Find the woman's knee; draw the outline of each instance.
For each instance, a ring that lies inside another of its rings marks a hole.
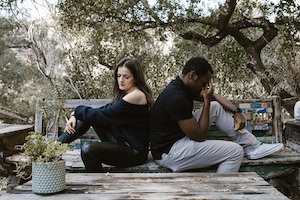
[[[91,172],[98,171],[102,171],[103,169],[101,163],[101,162],[99,159],[99,155],[94,152],[93,147],[96,144],[90,143],[86,143],[82,145],[81,152],[81,157],[87,171],[93,171]]]
[[[80,135],[82,135],[87,131],[90,129],[91,125],[88,123],[84,121],[78,120],[76,122],[76,132],[78,132],[83,133]]]
[[[81,148],[81,154],[84,155],[93,155],[94,150],[95,148],[94,149],[95,144],[93,143],[84,143]]]

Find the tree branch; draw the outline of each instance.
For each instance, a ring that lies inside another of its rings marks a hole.
[[[148,3],[149,2],[145,0],[141,0],[142,3],[146,10],[150,15],[156,22],[156,23],[161,24],[161,20],[160,19],[154,11],[153,13],[153,11],[150,7]]]
[[[221,12],[218,18],[218,23],[217,21],[218,27],[221,31],[222,30],[225,28],[226,28],[227,24],[228,24],[231,17],[235,9],[236,4],[236,0],[227,0],[224,5],[223,9],[221,9]]]
[[[219,31],[215,36],[207,38],[202,36],[199,34],[193,31],[189,31],[187,32],[180,35],[180,36],[185,39],[190,40],[194,40],[202,43],[211,47],[217,44],[226,37],[229,33],[225,31]]]
[[[264,32],[262,36],[255,41],[253,42],[246,37],[241,34],[235,34],[236,38],[242,46],[246,46],[246,43],[253,45],[259,53],[262,49],[264,47],[277,36],[278,32],[277,28],[271,23],[267,20],[263,18],[255,18],[251,19],[244,17],[243,19],[237,22],[230,24],[229,25],[230,29],[238,31],[242,29],[244,29],[252,27],[262,28]]]

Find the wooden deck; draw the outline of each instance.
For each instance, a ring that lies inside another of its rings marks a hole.
[[[254,172],[249,172],[225,174],[207,173],[201,173],[196,173],[67,173],[66,178],[66,190],[60,193],[53,195],[43,196],[32,193],[31,188],[31,181],[16,187],[9,193],[2,192],[0,195],[0,200],[39,200],[40,198],[52,200],[70,199],[75,200],[90,199],[88,200],[109,199],[161,199],[159,200],[169,199],[228,199],[232,200],[237,199],[273,200],[288,200],[288,198],[266,182],[266,181]]]

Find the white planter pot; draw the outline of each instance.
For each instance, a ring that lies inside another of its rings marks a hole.
[[[56,193],[61,191],[65,189],[66,186],[65,181],[65,162],[63,159],[62,161],[54,162],[41,163],[33,162],[32,165],[32,191],[35,193],[43,194]]]

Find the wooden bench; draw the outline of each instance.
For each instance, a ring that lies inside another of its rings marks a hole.
[[[242,110],[244,115],[248,122],[247,127],[250,131],[257,132],[259,139],[265,142],[283,142],[282,124],[281,115],[281,102],[279,96],[275,96],[267,99],[241,100],[232,100],[233,103],[239,105]],[[94,107],[101,107],[112,101],[109,99],[71,99],[64,102],[63,108],[66,112],[70,112],[78,106],[83,105]],[[43,111],[38,102],[37,104],[35,116],[35,131],[45,132],[45,124],[43,124]],[[64,117],[59,122],[59,127],[64,127],[65,123]],[[201,103],[194,101],[194,108],[196,109],[200,107]],[[50,100],[44,100],[45,104],[50,104],[53,102]],[[218,138],[221,135],[217,135]]]
[[[264,142],[284,142],[281,117],[281,102],[279,96],[275,96],[267,99],[239,100],[233,100],[232,102],[241,108],[247,120],[247,127],[252,126],[253,131],[257,136],[258,139]],[[291,150],[290,148],[285,148],[285,150],[279,154],[270,156],[266,158],[257,160],[252,160],[244,159],[241,170],[246,171],[263,171],[259,173],[265,178],[270,178],[285,174],[293,169],[297,165],[300,163],[300,154]],[[63,107],[69,113],[74,110],[77,106],[82,105],[97,107],[103,106],[110,102],[110,99],[89,99],[87,100],[75,99],[66,100]],[[109,168],[109,170],[142,171],[163,171],[166,169],[163,169],[154,163],[150,155],[148,161],[146,164],[139,166],[125,169]],[[40,131],[44,132],[43,123],[42,110],[37,103],[35,119],[35,131]],[[80,148],[81,143],[95,139],[97,140],[97,136],[92,132],[88,134],[90,138],[86,138],[86,136],[72,144],[69,146]],[[223,133],[215,129],[209,133],[211,139],[227,139],[224,133]],[[69,165],[69,170],[78,170],[82,166],[82,162],[74,163]],[[68,152],[70,156],[65,156],[71,159],[74,153],[74,157],[79,156],[71,151]],[[195,101],[194,105],[195,109],[199,108],[201,104]],[[63,119],[58,126],[65,127],[65,120]],[[266,170],[261,170],[262,165]],[[51,103],[51,101],[47,101],[47,103]],[[278,170],[275,174],[274,171]],[[279,167],[280,170],[276,169]]]
[[[279,97],[275,96],[267,99],[241,100],[233,100],[232,102],[240,106],[248,122],[250,122],[246,125],[254,130],[252,131],[264,133],[264,137],[268,140],[273,140],[273,142],[283,142],[282,128],[281,113],[281,102]],[[101,107],[112,101],[109,99],[72,99],[64,101],[63,109],[67,111],[70,110],[70,112],[78,106],[83,105],[94,107]],[[38,102],[36,109],[35,118],[35,131],[45,132],[43,121],[43,111]],[[194,108],[196,109],[200,107],[201,103],[194,101]],[[66,125],[64,120],[59,123],[60,127]],[[50,100],[44,100],[46,104],[50,104],[53,102]],[[262,113],[256,113],[260,111]],[[249,124],[253,122],[255,124]]]
[[[266,99],[238,100],[232,100],[233,103],[239,106],[242,110],[245,117],[247,121],[246,128],[251,131],[260,141],[270,143],[276,142],[284,143],[285,141],[283,133],[283,126],[281,118],[281,101],[278,96],[274,96]],[[100,107],[106,105],[112,101],[109,99],[72,99],[70,100],[66,100],[63,105],[63,109],[68,113],[74,110],[78,105],[84,105],[94,107]],[[45,125],[43,122],[43,111],[39,103],[37,103],[35,117],[35,131],[39,131],[49,135],[45,129]],[[209,132],[210,139],[229,139],[226,135],[218,130],[213,126]],[[66,122],[64,117],[61,117],[57,124],[55,124],[56,128],[55,130],[51,130],[51,132],[61,130],[64,128]],[[87,139],[97,139],[96,134],[87,136],[85,134],[82,142],[90,141]],[[194,101],[194,108],[195,110],[201,106],[201,103]],[[43,102],[47,104],[51,104],[53,102],[50,100],[43,100]],[[93,131],[89,132],[89,133],[93,134]],[[81,146],[78,143],[77,146]]]

